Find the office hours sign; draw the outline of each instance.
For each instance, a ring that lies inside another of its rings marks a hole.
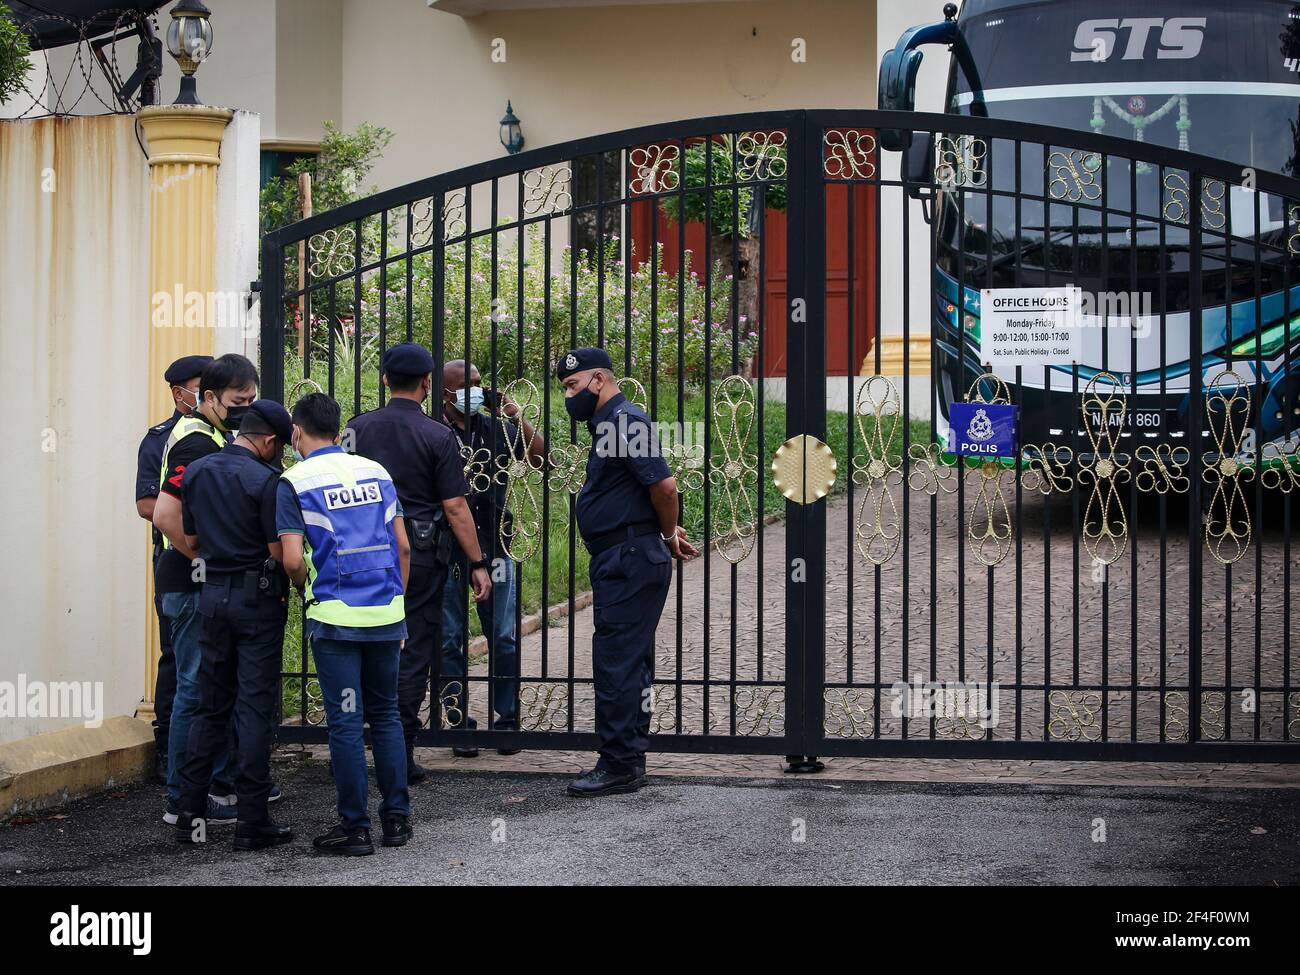
[[[980,311],[981,362],[995,368],[1036,367],[1066,365],[1081,359],[1082,346],[1081,293],[1077,287],[1052,288],[1009,288],[981,290]]]

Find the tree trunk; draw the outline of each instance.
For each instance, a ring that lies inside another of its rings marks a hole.
[[[720,265],[721,280],[725,280],[727,275],[736,273],[735,302],[728,324],[741,341],[752,331],[757,331],[759,301],[758,284],[758,260],[759,240],[755,237],[735,239],[729,236],[714,236],[711,242],[712,258],[716,265]],[[746,360],[740,363],[741,374],[748,377],[752,371],[752,361]],[[731,292],[728,288],[727,297],[730,303]]]

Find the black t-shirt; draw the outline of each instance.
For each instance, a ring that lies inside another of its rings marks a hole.
[[[518,425],[506,417],[497,418],[480,414],[473,417],[471,423],[472,431],[462,429],[447,418],[445,422],[455,435],[463,453],[467,445],[473,451],[468,503],[475,521],[480,545],[485,554],[500,550],[499,532],[504,521],[509,529],[510,515],[506,508],[508,478],[505,474],[517,453],[522,460],[526,455],[526,445],[521,445]]]
[[[186,468],[200,458],[220,451],[210,435],[202,431],[197,431],[184,437],[173,446],[168,456],[168,468],[160,486],[160,492],[170,495],[178,500],[182,498],[181,485]],[[189,559],[172,547],[168,547],[159,558],[155,578],[155,590],[160,593],[197,591],[199,584],[193,580],[193,568]]]
[[[269,557],[268,544],[278,541],[276,526],[276,495],[280,473],[241,445],[231,443],[219,452],[194,460],[183,475],[183,521],[186,534],[199,536],[199,556],[205,561],[209,576],[260,569]]]

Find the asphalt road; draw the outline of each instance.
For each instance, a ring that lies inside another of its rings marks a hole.
[[[418,817],[414,844],[356,860],[319,856],[312,851],[309,838],[327,824],[332,811],[332,783],[322,762],[277,761],[277,777],[288,795],[276,815],[299,830],[294,844],[270,851],[235,855],[220,831],[209,848],[176,846],[161,822],[160,787],[145,784],[75,804],[38,821],[0,826],[0,884],[255,884],[853,884],[1292,884],[1300,882],[1300,795],[1291,790],[937,785],[820,782],[815,778],[775,780],[656,778],[638,795],[587,801],[568,799],[559,776],[440,772],[413,790]],[[1103,820],[1106,841],[1094,841]]]

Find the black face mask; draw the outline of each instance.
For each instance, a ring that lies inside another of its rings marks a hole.
[[[578,421],[588,421],[594,416],[599,400],[599,396],[588,388],[584,389],[570,397],[565,398],[564,403],[566,410],[571,417]]]
[[[228,431],[235,431],[239,430],[243,418],[247,415],[250,410],[251,406],[232,406],[226,408],[226,414],[222,422]]]

